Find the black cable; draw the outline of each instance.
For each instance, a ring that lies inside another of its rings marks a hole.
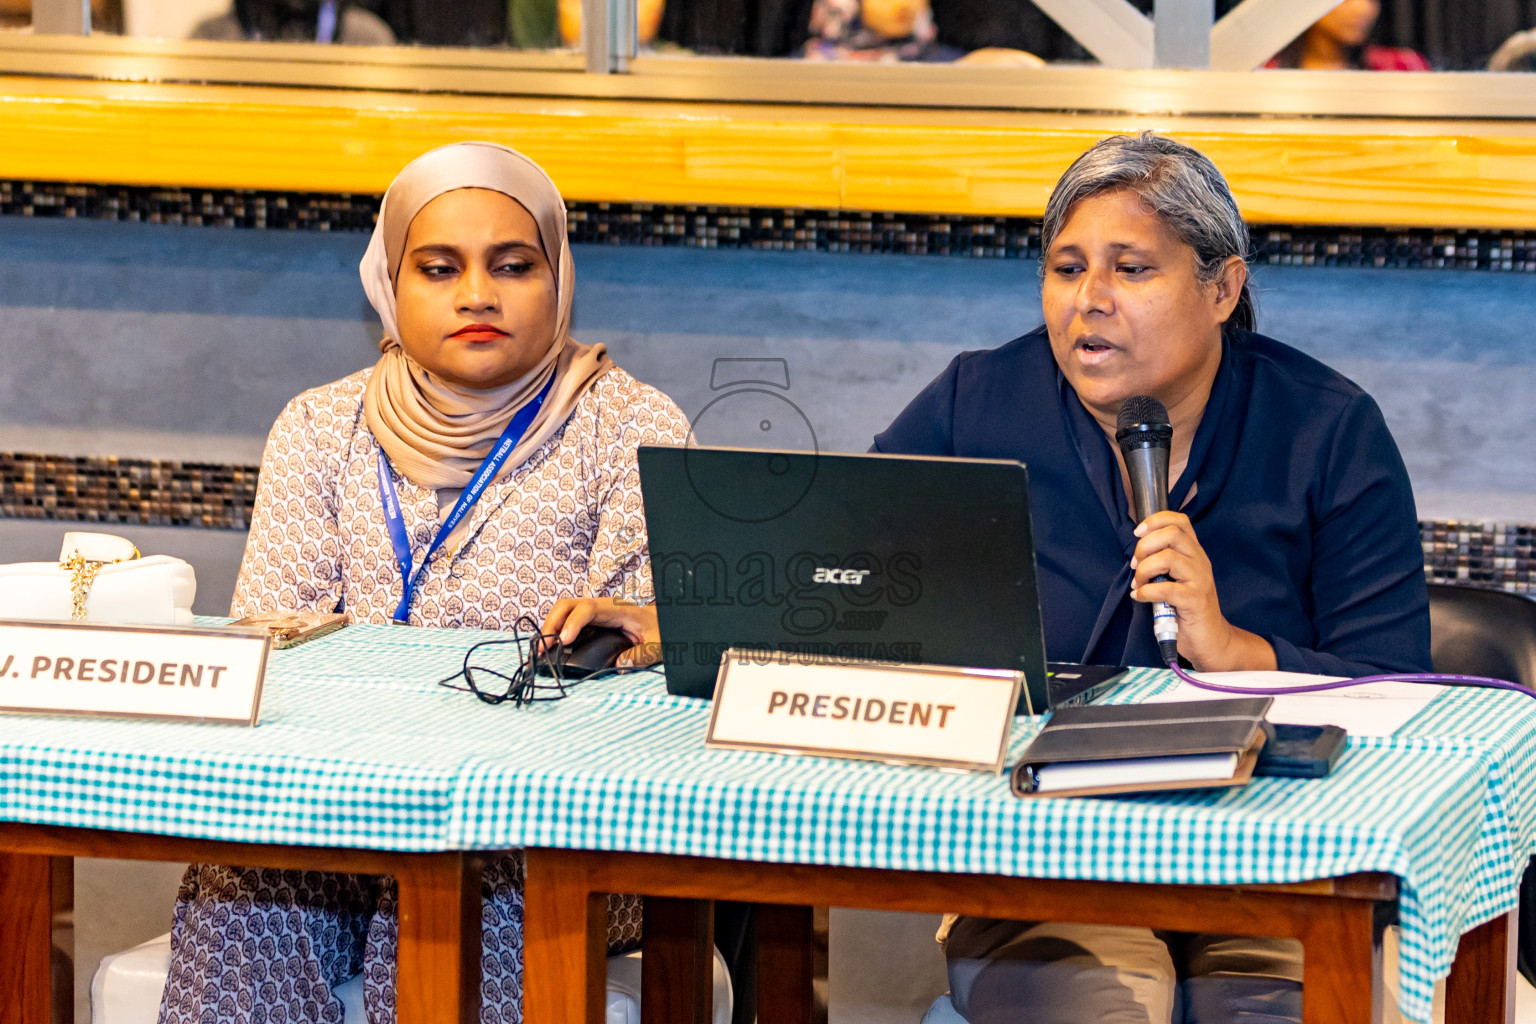
[[[599,670],[578,678],[567,678],[563,669],[565,648],[558,634],[543,634],[537,621],[525,614],[513,623],[510,638],[482,641],[466,651],[460,671],[437,682],[439,686],[472,693],[482,702],[493,705],[510,702],[515,706],[566,699],[576,684],[644,671],[648,668],[614,667]],[[475,664],[475,655],[483,649],[507,645],[524,645],[518,665],[510,674],[483,664]],[[504,686],[493,684],[493,680],[500,681]],[[461,677],[466,685],[457,685]]]

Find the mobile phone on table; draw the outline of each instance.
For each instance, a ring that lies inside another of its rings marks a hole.
[[[273,649],[284,649],[329,634],[349,623],[346,613],[294,612],[253,614],[235,621],[232,625],[266,629],[270,632]]]

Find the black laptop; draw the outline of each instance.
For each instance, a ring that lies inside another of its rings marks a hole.
[[[1027,468],[1012,461],[693,447],[641,446],[639,464],[668,692],[712,698],[722,654],[729,646],[795,652],[827,659],[854,659],[1016,670],[1025,674],[1018,712],[1034,713],[1091,700],[1124,670],[1116,667],[1053,665],[1047,674],[1030,525]]]

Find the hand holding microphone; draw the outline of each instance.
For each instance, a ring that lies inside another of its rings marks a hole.
[[[1134,513],[1140,535],[1141,528],[1154,514],[1167,511],[1169,463],[1173,431],[1165,406],[1151,396],[1133,396],[1123,402],[1117,418],[1116,440],[1123,455],[1131,484]],[[1163,664],[1175,663],[1178,658],[1178,621],[1173,606],[1156,600],[1153,604],[1153,627]],[[1170,575],[1161,572],[1151,580],[1156,583],[1170,582]]]
[[[1275,669],[1275,653],[1268,640],[1228,623],[1221,610],[1210,561],[1198,540],[1188,516],[1168,510],[1169,462],[1173,432],[1165,406],[1154,398],[1137,395],[1123,402],[1117,421],[1116,436],[1130,479],[1138,542],[1133,559],[1133,599],[1153,604],[1154,633],[1164,665],[1176,662],[1181,650],[1197,669],[1209,671]]]

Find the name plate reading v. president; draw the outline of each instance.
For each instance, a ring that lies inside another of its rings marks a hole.
[[[1021,672],[842,660],[834,662],[788,653],[732,648],[725,653],[716,684],[711,722],[706,740],[708,746],[857,758],[991,772],[1000,772],[1023,676]]]
[[[250,725],[257,724],[264,672],[271,641],[266,630],[215,628],[180,628],[35,621],[0,621],[0,711],[60,714],[128,716]]]

